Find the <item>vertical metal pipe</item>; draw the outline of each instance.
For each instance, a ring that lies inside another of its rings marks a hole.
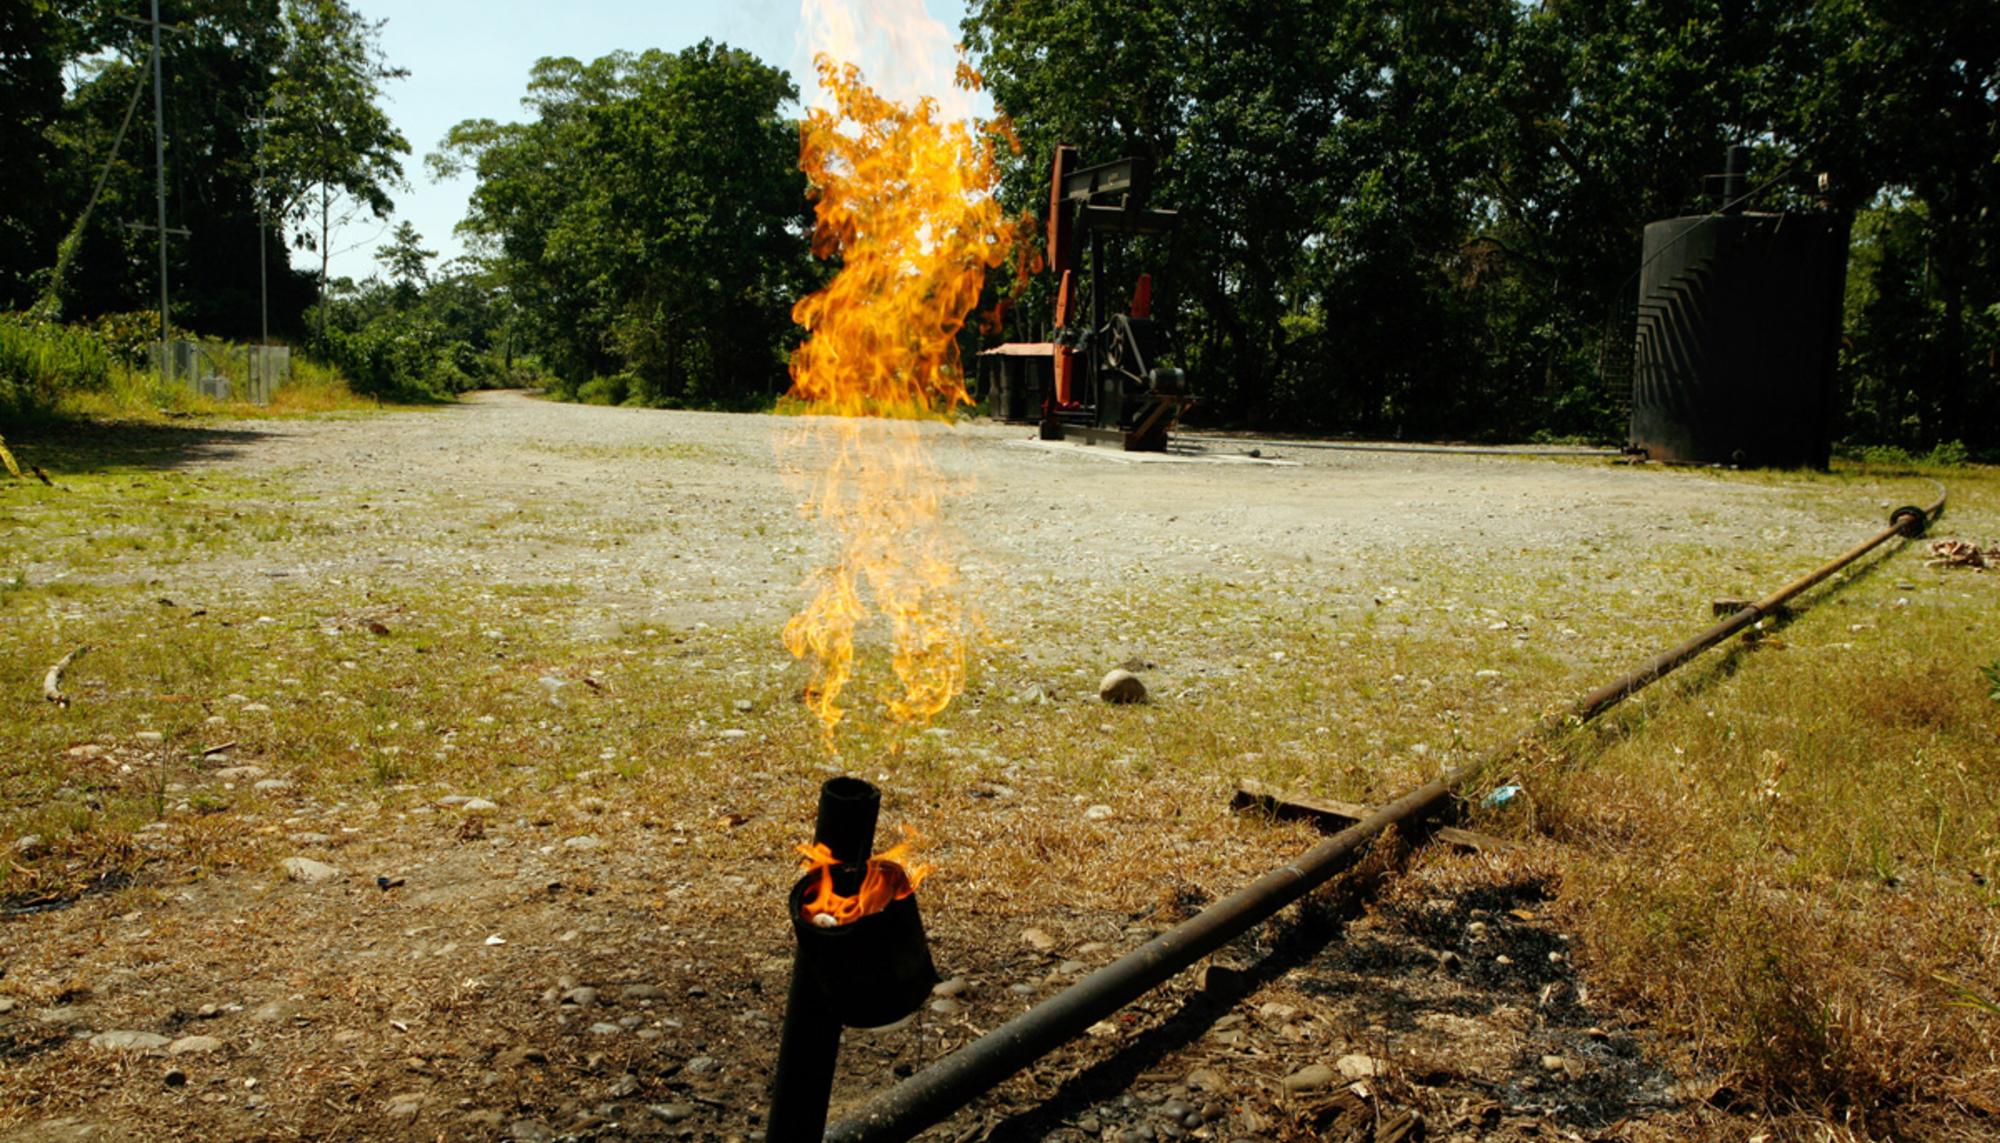
[[[1732,214],[1741,212],[1742,204],[1738,201],[1743,195],[1749,160],[1749,148],[1742,145],[1732,145],[1727,149],[1723,175],[1721,181],[1720,212]]]
[[[797,948],[767,1118],[767,1143],[819,1143],[824,1133],[842,1028],[800,961],[804,951]],[[862,779],[842,776],[828,780],[821,789],[814,841],[829,848],[837,863],[834,870],[836,891],[848,894],[858,891],[872,847],[880,806],[880,791]]]
[[[163,64],[160,34],[161,26],[159,0],[151,0],[151,31],[155,114],[156,202],[160,304],[160,338],[163,370],[169,377],[174,376],[170,340],[167,246],[168,239],[165,194],[163,94],[162,74]]]

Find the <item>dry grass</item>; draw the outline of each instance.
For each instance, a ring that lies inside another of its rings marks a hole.
[[[1593,956],[1592,979],[1690,1039],[1691,1058],[1770,1108],[1788,1137],[1819,1138],[1837,1126],[1842,1138],[1988,1138],[2000,1109],[2000,1018],[1991,1004],[2000,993],[2000,707],[1990,698],[1979,669],[1999,656],[2000,578],[1922,567],[1913,551],[1868,564],[1786,627],[1694,668],[1523,770],[1537,828],[1571,848],[1565,895]],[[1938,532],[1993,528],[1999,483],[1991,469],[1950,474],[1954,506]]]
[[[826,760],[773,626],[593,628],[576,588],[460,580],[400,588],[243,576],[243,585],[193,599],[174,584],[179,563],[252,565],[354,542],[345,522],[271,483],[105,462],[71,466],[60,491],[17,482],[0,487],[0,744],[0,848],[39,835],[0,878],[0,894],[24,902],[133,878],[153,887],[236,867],[268,870],[314,805],[382,831],[461,828],[431,806],[442,793],[486,796],[557,841],[566,832],[705,827],[704,863],[780,880]],[[2000,713],[1978,671],[1999,656],[2000,576],[1927,568],[1906,551],[1851,577],[1752,649],[1714,654],[1615,715],[1509,770],[1529,796],[1484,815],[1483,828],[1541,838],[1534,860],[1563,891],[1594,985],[1681,1036],[1692,1067],[1726,1076],[1793,1137],[1976,1137],[1999,1116],[2000,1000]],[[1051,611],[1027,643],[984,647],[969,691],[934,733],[847,741],[849,765],[889,786],[890,821],[919,820],[940,873],[925,891],[926,909],[994,931],[1075,911],[1145,915],[1222,895],[1308,842],[1308,830],[1236,819],[1225,810],[1228,783],[1241,775],[1357,800],[1381,799],[1512,736],[1537,716],[1705,621],[1708,599],[1769,589],[1811,563],[1779,536],[1768,550],[1717,551],[1698,542],[1481,555],[1417,551],[1393,571],[1368,570],[1347,596],[1302,599],[1249,577],[1105,585],[1086,610]],[[1903,475],[1850,471],[1793,481],[1814,510],[1867,530],[1878,500],[1902,503],[1923,487]],[[1954,502],[1941,533],[2000,534],[2000,473],[1951,473]],[[1097,674],[1133,654],[1160,660],[1151,704],[1115,709],[1094,701]],[[50,710],[38,694],[46,666],[81,641],[97,648],[72,670],[72,708]],[[522,518],[468,519],[478,542],[519,542]],[[245,762],[293,784],[270,792],[213,773]],[[611,814],[578,806],[583,790],[623,807]]]

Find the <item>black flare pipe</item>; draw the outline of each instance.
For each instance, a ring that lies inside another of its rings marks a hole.
[[[1390,826],[1422,822],[1447,806],[1458,786],[1510,751],[1512,747],[1451,771],[1400,798],[1193,917],[870,1100],[857,1113],[825,1130],[825,1143],[901,1143],[951,1115],[972,1100],[1345,870]],[[1889,527],[1849,551],[1609,685],[1592,692],[1570,708],[1568,717],[1584,723],[1728,637],[1893,537],[1916,537],[1945,506],[1943,488],[1930,508],[1903,507],[1892,512]]]
[[[824,1132],[839,1048],[842,1026],[801,962],[804,954],[802,945],[796,952],[772,1088],[767,1128],[767,1143],[818,1143]],[[814,841],[827,847],[836,861],[833,871],[835,891],[850,895],[858,891],[872,848],[880,807],[880,793],[872,784],[857,778],[843,776],[828,780],[821,787]]]

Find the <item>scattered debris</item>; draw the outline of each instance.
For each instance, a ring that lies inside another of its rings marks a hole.
[[[1925,566],[1938,567],[1969,567],[1976,570],[2000,567],[2000,544],[1982,548],[1977,542],[1954,539],[1942,539],[1931,542],[1929,549],[1932,557]]]
[[[65,708],[70,705],[70,697],[61,690],[62,681],[64,673],[76,659],[90,650],[89,644],[83,644],[68,652],[51,667],[44,678],[43,687],[43,695],[45,699],[59,707]]]

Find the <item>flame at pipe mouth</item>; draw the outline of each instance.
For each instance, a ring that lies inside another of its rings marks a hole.
[[[835,891],[835,870],[838,864],[827,846],[817,843],[799,846],[798,851],[804,859],[800,872],[807,874],[818,873],[817,879],[807,893],[801,907],[804,917],[813,924],[829,927],[844,925],[882,910],[895,901],[912,895],[930,871],[930,866],[922,863],[906,863],[913,843],[904,841],[868,861],[866,872],[858,889],[849,896]]]
[[[956,559],[941,520],[942,499],[954,490],[930,452],[930,433],[918,422],[947,420],[958,407],[969,404],[957,342],[989,271],[1005,262],[1026,219],[1008,221],[993,193],[999,179],[996,150],[1007,134],[979,121],[944,121],[930,97],[906,105],[881,97],[864,83],[859,69],[821,54],[815,68],[835,107],[810,110],[801,124],[801,167],[808,176],[814,211],[813,250],[841,266],[828,285],[796,303],[792,316],[809,334],[790,359],[791,395],[805,413],[829,415],[799,434],[811,449],[812,491],[805,510],[839,535],[839,555],[810,579],[811,600],[784,628],[784,643],[794,658],[812,658],[815,671],[805,697],[835,753],[834,730],[848,713],[840,700],[854,674],[856,636],[877,616],[888,622],[895,686],[882,688],[881,703],[896,727],[922,726],[963,690],[973,619],[959,587]],[[960,84],[977,86],[977,75],[961,64]],[[887,420],[863,429],[861,418]]]

